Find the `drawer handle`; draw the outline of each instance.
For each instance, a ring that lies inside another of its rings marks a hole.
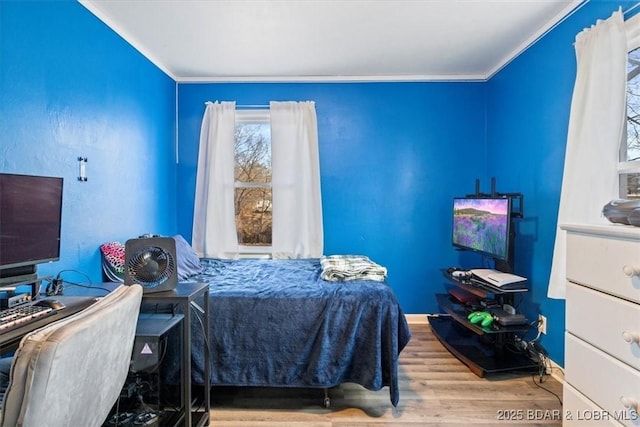
[[[621,396],[620,401],[625,408],[632,411],[637,412],[638,410],[638,402],[636,399],[629,397]]]
[[[624,274],[628,277],[639,276],[640,276],[640,267],[635,267],[627,265],[624,265],[622,269]]]
[[[624,340],[624,341],[630,344],[636,343],[636,344],[640,345],[640,333],[636,332],[623,331],[622,336]]]

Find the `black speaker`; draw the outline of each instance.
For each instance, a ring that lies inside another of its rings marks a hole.
[[[125,262],[124,283],[128,285],[135,284],[142,285],[144,293],[160,292],[175,289],[178,281],[177,270],[176,247],[175,240],[171,237],[144,237],[128,240],[125,244]]]

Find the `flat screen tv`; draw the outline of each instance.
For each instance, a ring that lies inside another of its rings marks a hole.
[[[0,278],[32,274],[36,272],[36,265],[43,263],[59,260],[60,254],[61,222],[63,183],[64,178],[0,173]]]
[[[452,243],[457,248],[476,252],[502,262],[497,264],[509,263],[511,238],[510,234],[511,216],[511,199],[507,197],[463,197],[453,199],[453,224]]]

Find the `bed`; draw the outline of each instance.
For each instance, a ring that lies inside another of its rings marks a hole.
[[[208,283],[210,292],[211,382],[212,386],[291,387],[327,389],[343,383],[355,383],[374,391],[389,387],[391,403],[396,406],[399,400],[398,379],[398,356],[411,337],[404,314],[391,288],[384,282],[370,280],[328,281],[321,278],[322,267],[319,259],[275,260],[240,259],[236,260],[201,259],[202,271],[188,280]],[[192,337],[192,379],[195,384],[203,384],[205,344],[201,326],[194,322]]]

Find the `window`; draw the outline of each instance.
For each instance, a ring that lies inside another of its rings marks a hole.
[[[241,253],[267,253],[271,250],[272,238],[272,189],[271,180],[272,174],[271,153],[270,116],[269,110],[236,110],[235,149],[235,194],[234,199],[235,209],[236,229]]]
[[[640,199],[640,49],[636,49],[628,53],[627,62],[627,97],[626,132],[623,133],[623,140],[621,144],[618,171],[620,179],[620,197],[624,199]]]

